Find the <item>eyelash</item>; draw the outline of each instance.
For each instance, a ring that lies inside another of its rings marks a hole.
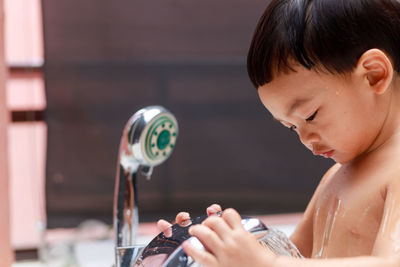
[[[311,116],[306,119],[306,122],[310,122],[314,120],[318,112],[318,110],[314,112]],[[288,128],[292,131],[295,131],[297,128],[297,126],[293,125]]]
[[[318,112],[318,110],[316,110],[311,116],[306,119],[307,122],[309,122],[314,120]]]

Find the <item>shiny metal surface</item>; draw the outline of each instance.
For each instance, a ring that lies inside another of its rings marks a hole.
[[[115,232],[116,252],[116,266],[131,266],[132,259],[136,258],[140,248],[135,245],[135,240],[138,223],[137,191],[136,180],[137,171],[141,169],[142,173],[149,179],[152,173],[154,167],[164,162],[171,154],[174,148],[178,134],[178,125],[174,116],[167,110],[160,106],[149,106],[138,111],[129,119],[125,126],[122,134],[118,156],[118,161],[115,182],[114,207],[113,219]]]
[[[202,216],[197,218],[192,219],[189,225],[182,226],[178,224],[174,224],[171,228],[172,230],[172,236],[166,237],[164,233],[161,233],[152,240],[143,250],[141,255],[137,259],[134,266],[149,267],[149,266],[156,267],[172,267],[201,266],[185,254],[181,245],[186,239],[199,249],[205,249],[198,239],[189,235],[188,230],[191,225],[200,223],[205,220],[208,216]],[[255,218],[243,218],[242,223],[245,229],[249,231],[256,236],[257,239],[264,237],[268,231],[268,228],[259,220]]]

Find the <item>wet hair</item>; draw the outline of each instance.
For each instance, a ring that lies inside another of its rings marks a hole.
[[[248,54],[247,63],[248,74],[253,84],[256,88],[270,82],[276,74],[283,72],[294,71],[295,64],[299,64],[310,70],[320,70],[335,74],[344,74],[353,70],[356,66],[359,59],[365,51],[374,48],[381,49],[392,60],[395,72],[400,73],[400,0],[272,0],[259,21],[254,34]]]

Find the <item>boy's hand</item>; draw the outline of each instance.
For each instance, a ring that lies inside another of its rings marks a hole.
[[[217,216],[212,216],[206,219],[202,224],[191,226],[188,232],[199,239],[206,249],[205,251],[196,249],[186,241],[182,244],[186,254],[190,256],[197,262],[207,267],[226,266],[271,266],[275,260],[276,256],[257,241],[255,236],[243,228],[240,215],[234,209],[228,209],[223,212],[221,217]]]
[[[161,219],[157,222],[157,228],[161,231],[163,232],[166,237],[171,237],[172,233],[171,226],[173,225],[165,220]],[[190,220],[190,214],[186,212],[179,212],[176,217],[175,222],[183,226],[185,226],[190,225],[191,221]],[[220,205],[216,204],[213,204],[206,209],[208,217],[209,216],[214,215],[222,211],[222,209]]]

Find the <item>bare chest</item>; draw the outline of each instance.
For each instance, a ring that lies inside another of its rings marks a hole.
[[[348,257],[353,256],[367,255],[371,254],[376,237],[379,230],[384,204],[381,193],[381,188],[372,183],[367,180],[355,183],[348,183],[346,179],[338,179],[333,182],[327,183],[324,187],[317,202],[314,216],[313,233],[313,248],[312,257],[317,258]]]

